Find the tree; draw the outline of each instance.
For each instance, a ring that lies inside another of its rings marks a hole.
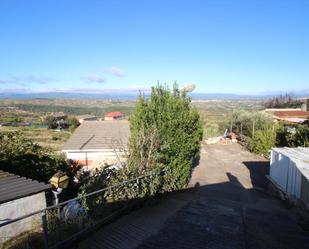
[[[163,188],[166,190],[180,189],[186,186],[190,178],[194,160],[199,156],[200,144],[203,134],[202,122],[199,114],[196,109],[192,108],[190,104],[191,100],[184,92],[180,92],[176,84],[171,92],[167,86],[158,85],[157,87],[153,87],[150,98],[148,100],[142,93],[139,97],[135,111],[130,117],[130,124],[131,134],[129,148],[129,156],[128,165],[131,170],[136,171],[140,174],[142,172],[150,169],[161,170],[165,170],[165,179]]]
[[[47,116],[45,119],[45,124],[47,125],[48,129],[56,129],[58,126],[58,122],[56,118],[52,116]]]
[[[253,111],[242,110],[240,109],[241,110],[236,110],[229,114],[227,118],[220,125],[222,131],[232,126],[233,130],[232,131],[238,134],[242,133],[242,135],[247,136],[252,138],[254,131],[258,130],[262,130],[272,125],[273,123],[272,116],[267,113],[263,112]]]
[[[259,155],[263,155],[264,157],[269,158],[269,150],[275,146],[276,142],[276,132],[270,127],[260,130],[257,130],[251,140],[249,145],[250,147],[249,149],[253,152]]]
[[[282,127],[279,134],[280,135],[278,143],[281,146],[296,147],[301,146],[305,147],[309,147],[309,126],[305,124],[295,124],[293,125],[289,125],[285,127],[283,125]]]
[[[309,126],[307,125],[299,124],[297,127],[295,136],[295,140],[293,146],[300,146],[309,147]]]
[[[292,95],[287,94],[283,95],[277,96],[271,99],[268,99],[264,104],[266,108],[293,108],[300,107],[302,103],[302,101],[293,97]]]
[[[67,123],[71,132],[73,132],[80,124],[77,118],[73,116],[69,117],[68,116]]]

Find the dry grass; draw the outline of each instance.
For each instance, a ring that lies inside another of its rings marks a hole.
[[[73,107],[98,107],[117,106],[121,106],[134,107],[136,103],[134,102],[136,101],[124,101],[108,100],[86,99],[68,99],[62,98],[64,99],[20,99],[16,100],[10,99],[4,99],[0,100],[0,106],[13,106],[21,104],[41,105],[60,106]]]
[[[50,150],[56,151],[61,150],[64,144],[69,138],[71,134],[70,132],[65,132],[67,131],[60,132],[44,128],[22,127],[0,127],[0,132],[19,131],[27,138],[40,145],[52,149]]]
[[[255,100],[195,100],[191,104],[199,110],[203,117],[205,130],[204,128],[205,137],[218,136],[224,132],[220,129],[220,125],[233,110],[241,109],[252,110],[258,110],[263,108],[261,101]],[[91,111],[98,111],[102,112],[107,111],[120,110],[129,114],[133,111],[136,103],[131,101],[92,100],[86,99],[81,100],[67,99],[33,99],[31,100],[0,100],[0,106],[12,106],[20,104],[47,107],[45,106],[56,107],[65,107],[68,111],[79,112],[91,113]],[[53,150],[60,150],[66,141],[70,137],[70,133],[53,131],[42,128],[37,128],[29,127],[25,128],[19,127],[0,127],[0,130],[20,130],[26,137],[43,146],[49,147]],[[0,112],[0,118],[4,120],[9,117],[22,117],[24,121],[38,123],[42,122],[42,118],[47,114],[43,111],[35,112],[33,110],[25,111],[20,109],[10,110],[1,109]],[[74,110],[77,108],[83,108],[80,110]],[[100,108],[99,110],[92,108]]]

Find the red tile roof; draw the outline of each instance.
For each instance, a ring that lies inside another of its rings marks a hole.
[[[116,118],[124,116],[125,115],[121,112],[110,112],[106,114],[105,113],[105,117],[109,117]]]
[[[283,111],[277,111],[273,112],[273,115],[280,118],[308,118],[309,116],[309,112],[307,111],[285,111],[281,110]]]

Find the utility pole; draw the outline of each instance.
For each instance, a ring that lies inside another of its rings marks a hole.
[[[242,136],[243,134],[243,125],[241,121],[241,131],[240,132]]]
[[[252,131],[252,137],[254,137],[255,131],[255,120],[253,120]]]

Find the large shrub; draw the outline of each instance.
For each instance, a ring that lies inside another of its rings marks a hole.
[[[297,126],[296,131],[294,138],[294,139],[291,145],[296,147],[299,146],[309,147],[309,126],[307,125],[301,124]]]
[[[281,125],[280,129],[277,133],[277,145],[282,147],[283,146],[296,147],[300,146],[307,147],[309,146],[309,126],[305,124],[290,124],[288,125]]]
[[[179,91],[176,84],[171,92],[166,86],[159,85],[152,88],[151,96],[147,99],[144,95],[140,95],[136,108],[130,119],[130,124],[131,132],[129,158],[128,162],[130,170],[134,170],[141,172],[146,169],[160,169],[165,170],[165,178],[163,188],[171,190],[183,188],[189,182],[194,159],[198,157],[202,138],[203,129],[199,113],[190,104],[190,98],[184,93]]]
[[[48,129],[56,129],[58,126],[58,122],[56,118],[52,116],[47,116],[44,121],[45,124],[47,125]]]

